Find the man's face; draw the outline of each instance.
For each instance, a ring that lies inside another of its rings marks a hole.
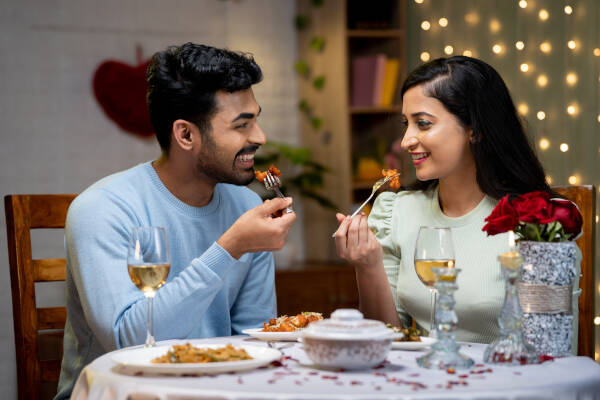
[[[229,183],[237,185],[248,185],[254,178],[254,155],[256,151],[266,140],[264,133],[257,123],[257,118],[261,110],[255,99],[252,88],[231,93],[223,91],[216,92],[215,97],[217,112],[210,121],[212,131],[201,136],[201,149],[198,155],[196,166],[196,174],[210,179],[217,183]]]

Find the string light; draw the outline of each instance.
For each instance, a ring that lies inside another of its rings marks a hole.
[[[502,45],[497,43],[493,45],[492,50],[495,54],[502,54],[504,49]]]
[[[569,49],[573,50],[577,48],[577,42],[575,40],[571,40],[567,42],[567,45]]]
[[[528,72],[529,70],[529,65],[526,63],[522,63],[520,66],[520,70],[523,72]]]
[[[539,142],[539,146],[541,150],[547,150],[550,146],[550,141],[546,138],[541,138]]]
[[[566,108],[567,112],[570,116],[574,116],[578,114],[579,110],[579,108],[577,104],[576,103],[572,103]]]
[[[524,42],[522,41],[517,41],[515,44],[516,49],[519,50],[523,50],[525,46]]]
[[[600,113],[597,117],[598,122],[600,123]]]
[[[600,48],[594,48],[593,51],[593,55],[596,56],[600,56]]]
[[[538,86],[543,87],[544,87],[547,85],[548,81],[548,79],[546,75],[544,74],[542,74],[538,76],[537,81]]]
[[[520,114],[525,115],[527,115],[529,111],[529,108],[527,104],[525,103],[520,103],[517,108]]]
[[[443,17],[441,18],[440,18],[438,22],[441,27],[445,27],[448,25],[448,21],[447,18]]]
[[[426,20],[421,23],[421,28],[426,31],[430,29],[431,26],[429,21]]]
[[[573,175],[568,178],[568,182],[572,185],[576,185],[577,184],[579,180],[577,176]]]
[[[420,58],[423,62],[426,62],[430,60],[430,55],[427,51],[421,53]]]
[[[549,184],[547,185],[551,185],[552,183],[552,177],[549,175],[548,174],[545,178],[547,183]]]
[[[569,145],[565,143],[561,143],[559,147],[561,152],[567,152],[569,149]]]
[[[573,86],[577,83],[578,79],[578,78],[577,74],[573,72],[569,72],[566,76],[565,78],[566,82],[569,86]]]
[[[478,24],[479,20],[479,16],[478,14],[474,12],[469,12],[471,13],[466,14],[464,18],[466,23],[473,25],[474,25]]]
[[[454,50],[454,48],[452,46],[448,45],[444,47],[444,53],[448,55],[449,55],[453,54]]]
[[[538,111],[536,115],[538,119],[539,120],[543,120],[545,119],[546,115],[544,111]],[[547,139],[544,139],[540,140],[540,147],[543,148],[542,145],[542,140],[546,141],[543,143],[547,143],[547,146],[549,146],[549,143]]]
[[[528,4],[526,0],[520,0],[518,4],[519,4],[519,7],[524,9],[525,8],[526,8]]]
[[[471,50],[465,50],[464,52],[463,50],[463,55],[468,57],[472,57],[473,54]]]
[[[496,33],[501,29],[501,25],[499,21],[497,19],[493,19],[490,21],[489,28],[492,33]]]
[[[540,44],[540,49],[543,53],[547,53],[546,54],[551,52],[552,48],[551,44],[549,42],[545,41]]]
[[[424,0],[414,0],[414,2],[418,4],[422,4]]]
[[[599,219],[599,215],[596,215],[595,218],[595,222],[598,223],[599,223],[600,217]]]
[[[547,10],[545,9],[541,9],[538,14],[540,20],[545,21],[549,18],[549,14]]]
[[[570,6],[568,5],[564,7],[564,10],[565,14],[570,15],[572,14],[573,10],[574,9]]]

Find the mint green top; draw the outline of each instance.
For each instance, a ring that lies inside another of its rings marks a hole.
[[[509,250],[507,233],[489,236],[482,230],[486,218],[498,202],[487,195],[472,211],[458,218],[447,217],[440,208],[437,188],[426,192],[419,191],[385,192],[377,197],[369,217],[369,225],[383,248],[383,263],[392,291],[398,315],[403,323],[409,323],[409,316],[413,317],[420,326],[429,328],[431,298],[429,289],[420,281],[414,269],[413,259],[419,226],[451,227],[455,251],[455,267],[461,269],[457,282],[459,288],[455,294],[456,308],[458,319],[457,340],[472,342],[489,343],[496,337],[499,331],[497,320],[504,301],[504,284],[497,256]],[[577,305],[578,290],[574,295],[574,307]],[[573,308],[574,314],[577,315],[577,308]],[[577,281],[573,288],[578,288]],[[576,319],[573,326],[577,326]]]

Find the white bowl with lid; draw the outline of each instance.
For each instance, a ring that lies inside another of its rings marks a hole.
[[[301,332],[300,337],[305,352],[314,363],[322,367],[348,369],[365,369],[379,365],[385,360],[391,348],[392,340],[403,336],[386,327],[383,322],[374,320],[364,319],[362,313],[355,309],[338,309],[331,314],[331,318],[314,322]]]

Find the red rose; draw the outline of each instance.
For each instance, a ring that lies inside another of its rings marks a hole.
[[[502,198],[500,200],[492,212],[485,220],[487,223],[482,230],[486,232],[488,236],[506,232],[512,230],[517,226],[519,221],[517,212],[510,202],[508,194]]]
[[[552,199],[552,212],[554,220],[560,222],[565,232],[574,234],[576,237],[581,231],[583,222],[582,217],[576,205],[570,201],[562,199]]]
[[[521,195],[514,199],[512,203],[519,217],[520,221],[531,223],[537,223],[544,224],[549,223],[555,220],[552,213],[552,203],[550,200],[550,196],[547,192],[537,191]]]

